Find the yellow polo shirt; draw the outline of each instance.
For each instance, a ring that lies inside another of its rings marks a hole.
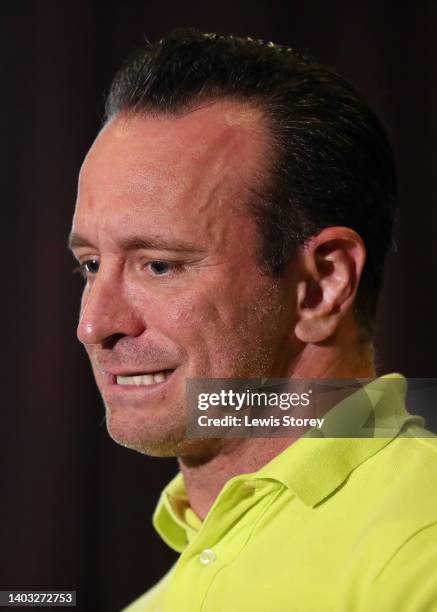
[[[203,522],[190,509],[181,473],[177,475],[163,491],[153,518],[154,526],[167,544],[181,554],[174,566],[158,584],[128,607],[127,612],[437,612],[437,438],[425,430],[423,418],[408,414],[404,402],[406,380],[398,373],[379,378],[376,406],[371,384],[350,396],[328,413],[325,425],[327,432],[336,419],[354,415],[362,422],[370,402],[361,402],[364,394],[372,398],[373,437],[349,438],[320,438],[320,432],[311,430],[255,473],[236,476],[226,483]],[[383,384],[392,379],[396,379],[397,385]]]

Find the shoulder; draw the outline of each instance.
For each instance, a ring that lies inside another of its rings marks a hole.
[[[386,482],[379,482],[385,493],[381,496],[388,503],[392,502],[395,515],[406,519],[409,517],[425,524],[437,519],[437,438],[419,427],[408,432],[416,435],[400,435],[389,444],[381,451],[378,463],[381,476],[375,475],[379,480],[383,478]],[[396,504],[400,497],[404,500],[402,504]]]
[[[437,612],[437,438],[418,428],[414,436],[400,435],[356,470],[355,494],[362,487],[366,492],[366,499],[361,498],[360,512],[362,519],[359,537],[355,540],[350,571],[354,578],[353,582],[362,594],[362,611],[383,612]]]
[[[381,542],[385,542],[387,555],[391,555],[400,545],[422,529],[437,522],[437,437],[426,437],[426,431],[418,429],[415,433],[425,432],[422,437],[400,436],[393,440],[383,449],[358,469],[362,472],[360,480],[370,496],[367,525],[371,533],[374,529],[374,537]]]
[[[366,592],[364,610],[372,610],[372,612],[396,612],[402,610],[414,612],[437,612],[437,519],[435,522],[420,528],[399,544],[380,569]]]

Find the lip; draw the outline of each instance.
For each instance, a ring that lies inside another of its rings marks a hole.
[[[167,368],[166,370],[172,370],[166,377],[164,381],[159,382],[148,385],[121,385],[117,383],[117,376],[130,376],[146,374],[146,372],[135,372],[124,370],[117,374],[105,371],[102,372],[105,378],[108,389],[110,392],[120,394],[131,394],[135,393],[148,394],[161,390],[169,384],[173,379],[177,368]],[[155,369],[154,372],[163,371]]]
[[[151,374],[163,371],[173,370],[177,367],[166,365],[161,367],[159,366],[155,366],[147,368],[139,369],[134,369],[128,368],[113,370],[115,369],[106,369],[100,366],[97,366],[97,369],[104,374],[108,374],[114,376],[133,376]]]

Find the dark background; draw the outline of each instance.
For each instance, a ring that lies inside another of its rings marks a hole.
[[[178,26],[195,26],[206,31],[246,35],[293,46],[318,58],[350,79],[365,95],[384,121],[395,149],[401,188],[401,210],[397,230],[397,252],[389,255],[376,342],[379,373],[399,371],[410,377],[436,377],[434,312],[435,263],[432,259],[431,141],[431,65],[436,62],[427,45],[432,23],[424,2],[375,1],[302,1],[256,2],[252,0],[199,3],[162,0],[100,3],[83,0],[66,2],[52,1],[4,4],[0,10],[0,86],[3,301],[6,311],[1,318],[6,345],[3,350],[2,372],[1,443],[0,589],[77,589],[80,609],[110,612],[120,609],[159,578],[175,556],[160,540],[151,527],[150,518],[161,488],[177,470],[175,460],[146,458],[116,445],[109,438],[102,422],[103,406],[95,388],[85,354],[75,337],[81,282],[72,276],[73,262],[65,247],[73,210],[79,166],[101,123],[104,95],[114,71],[132,48],[142,44],[145,37],[154,41]]]

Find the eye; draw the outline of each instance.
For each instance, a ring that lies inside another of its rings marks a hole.
[[[99,266],[99,261],[96,259],[89,259],[76,267],[73,271],[81,274],[85,280],[90,275],[94,275],[98,272]]]
[[[170,274],[175,273],[181,270],[183,266],[180,264],[172,262],[168,262],[159,260],[147,262],[147,266],[152,273],[156,276],[165,276]]]
[[[99,268],[99,261],[95,259],[90,259],[82,264],[82,267],[85,272],[91,274],[96,274]]]

